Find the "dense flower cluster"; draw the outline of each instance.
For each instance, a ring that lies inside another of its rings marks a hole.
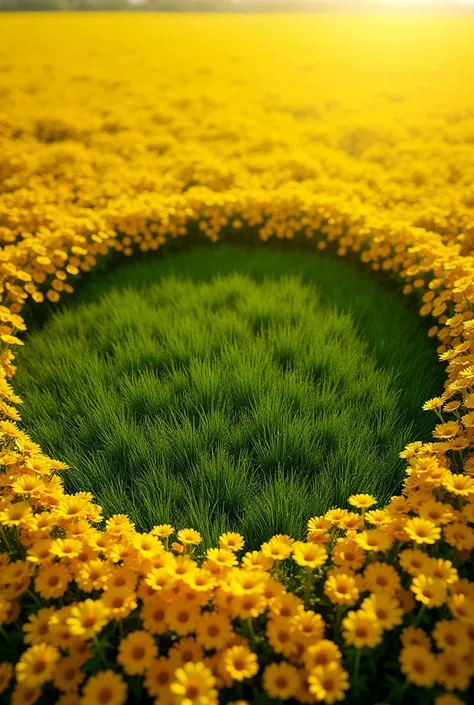
[[[0,270],[2,302],[0,308],[0,466],[0,625],[0,696],[17,705],[41,701],[63,705],[121,705],[127,701],[177,705],[205,705],[283,700],[301,702],[417,702],[423,688],[434,705],[460,705],[474,678],[474,353],[473,175],[474,104],[469,89],[473,25],[446,18],[459,32],[455,52],[446,40],[446,24],[426,23],[422,56],[417,31],[401,25],[383,36],[384,20],[365,18],[237,18],[185,18],[111,17],[4,19],[0,129]],[[13,350],[25,328],[20,312],[46,298],[52,303],[73,290],[71,280],[111,252],[156,251],[169,237],[185,236],[194,225],[213,241],[225,230],[257,229],[261,240],[306,236],[321,250],[331,244],[340,256],[355,252],[370,268],[391,273],[405,293],[418,295],[421,314],[434,317],[430,335],[439,337],[439,355],[448,368],[444,392],[424,405],[440,418],[431,443],[414,442],[401,452],[408,465],[402,494],[381,508],[369,494],[351,496],[346,509],[335,508],[309,520],[305,540],[275,535],[257,551],[245,553],[244,538],[231,532],[220,537],[219,546],[203,550],[198,532],[161,525],[139,534],[125,515],[104,518],[89,493],[66,494],[61,478],[62,463],[47,456],[19,426],[21,401],[10,384],[15,371]],[[466,62],[458,83],[452,79],[455,62]],[[399,63],[401,46],[411,71]],[[419,91],[427,86],[430,101]]]

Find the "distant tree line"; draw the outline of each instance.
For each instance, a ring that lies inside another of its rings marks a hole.
[[[325,5],[325,0],[301,0],[297,2],[292,0],[163,0],[104,0],[0,0],[0,11],[94,11],[129,10],[137,12],[144,11],[237,11],[260,11],[307,9],[322,9]]]

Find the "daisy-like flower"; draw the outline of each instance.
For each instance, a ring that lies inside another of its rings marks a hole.
[[[405,674],[409,682],[424,688],[428,688],[432,687],[436,679],[437,665],[435,656],[426,648],[422,646],[413,645],[404,647],[401,651],[399,659],[401,671]]]
[[[411,584],[411,590],[417,600],[431,609],[440,606],[446,602],[447,594],[447,587],[445,581],[422,574],[414,578]]]
[[[436,660],[436,681],[441,685],[448,690],[454,690],[465,691],[469,686],[471,675],[471,666],[458,656],[459,654],[445,651],[437,655]]]
[[[177,535],[178,539],[182,544],[187,545],[195,546],[202,542],[202,537],[198,532],[193,529],[183,529],[179,531]]]
[[[231,637],[232,629],[230,618],[226,615],[215,612],[205,612],[200,618],[197,625],[196,630],[197,637],[200,643],[207,649],[219,649],[225,645]]]
[[[59,650],[53,646],[42,643],[31,647],[24,652],[20,658],[16,666],[16,676],[17,682],[29,687],[35,687],[40,686],[53,677],[56,665],[60,655]]]
[[[474,600],[470,599],[461,593],[462,594],[454,594],[447,600],[448,607],[453,617],[466,625],[474,624]]]
[[[435,397],[430,399],[423,404],[422,409],[425,411],[433,411],[442,407],[444,402],[444,400],[440,397]]]
[[[170,689],[175,697],[177,705],[217,705],[217,699],[216,680],[209,668],[207,668],[203,662],[185,664],[183,668],[178,668],[170,685]]]
[[[356,543],[364,550],[368,552],[387,552],[390,548],[392,544],[392,540],[389,536],[379,529],[374,529],[365,531],[355,536]]]
[[[349,606],[355,604],[359,597],[359,591],[357,588],[355,578],[351,575],[341,573],[336,575],[331,575],[326,581],[324,585],[324,591],[326,595],[333,604],[340,604]]]
[[[311,645],[304,651],[303,656],[304,663],[308,671],[310,671],[317,666],[325,666],[333,662],[340,663],[342,660],[342,655],[340,649],[333,641],[325,639],[319,639],[316,643]]]
[[[433,631],[432,635],[439,650],[448,652],[462,656],[469,652],[471,645],[469,641],[467,628],[465,624],[456,620],[449,620],[445,619],[437,622]]]
[[[427,519],[423,519],[419,517],[415,517],[415,518],[408,520],[405,526],[405,531],[411,540],[418,544],[433,544],[438,541],[441,535],[441,530],[435,523]]]
[[[417,575],[421,572],[425,572],[427,566],[429,562],[429,557],[422,550],[416,549],[407,549],[399,553],[398,559],[403,570],[413,576]]]
[[[95,674],[89,678],[83,689],[81,705],[102,705],[105,703],[108,705],[123,705],[127,697],[127,688],[126,684],[121,676],[111,670],[107,670]]]
[[[279,561],[286,560],[291,555],[292,545],[287,542],[276,537],[272,537],[268,542],[262,544],[261,549],[264,556],[271,558],[275,561]]]
[[[198,643],[194,637],[184,637],[175,643],[168,653],[168,659],[173,667],[173,671],[189,662],[196,663],[203,661],[204,652],[202,646]]]
[[[77,603],[71,606],[70,615],[66,620],[70,633],[75,636],[79,636],[86,640],[94,637],[106,625],[109,620],[110,611],[101,600],[96,600],[88,599],[83,602]]]
[[[60,563],[48,564],[46,563],[39,568],[35,581],[35,589],[43,599],[49,599],[61,597],[65,592],[70,581],[71,577],[70,572],[64,564]]]
[[[293,618],[284,617],[277,615],[273,615],[268,621],[266,630],[268,642],[276,653],[280,653],[289,659],[296,652],[295,628],[293,621],[296,617],[296,614]]]
[[[309,542],[294,542],[292,549],[293,560],[300,566],[309,568],[312,570],[322,567],[326,561],[328,556],[326,549],[321,545]]]
[[[375,505],[377,502],[376,498],[371,495],[367,494],[357,494],[349,497],[348,502],[350,505],[363,510],[366,510]]]
[[[150,667],[158,652],[155,642],[152,636],[144,631],[135,631],[128,634],[120,643],[117,657],[117,661],[121,664],[127,674],[132,676],[137,675],[141,675]]]
[[[155,536],[161,539],[168,539],[174,532],[175,534],[175,529],[172,525],[168,524],[163,524],[154,526],[150,533]]]
[[[442,484],[449,494],[462,497],[467,497],[470,495],[474,495],[474,479],[468,475],[464,474],[453,474],[452,472],[446,471],[443,476]]]
[[[440,439],[448,439],[452,438],[457,435],[460,431],[460,424],[456,421],[451,421],[436,425],[433,434],[434,437]]]
[[[419,646],[423,647],[428,650],[430,650],[431,646],[430,638],[427,634],[422,628],[416,627],[410,625],[404,628],[402,632],[400,637],[401,641],[403,647],[414,646]]]
[[[23,626],[24,635],[23,639],[25,643],[35,645],[48,642],[48,638],[51,634],[50,627],[50,622],[55,610],[52,606],[51,608],[42,608],[35,614],[30,615],[27,622]]]
[[[154,660],[146,671],[144,683],[147,692],[152,696],[158,697],[169,691],[169,687],[173,677],[175,668],[168,658],[164,657],[159,658]]]
[[[272,698],[283,700],[289,699],[297,692],[299,685],[299,671],[293,666],[284,661],[277,663],[273,663],[266,667],[263,673],[263,686],[266,693]]]
[[[358,649],[365,647],[373,648],[379,644],[382,640],[382,626],[375,616],[361,610],[356,611],[350,611],[346,617],[342,620],[342,632],[346,645],[351,645]]]
[[[345,696],[345,691],[349,689],[349,677],[347,671],[344,670],[338,662],[333,661],[327,664],[315,666],[311,671],[308,680],[310,693],[316,697],[317,701],[321,701],[330,705],[335,702],[344,700]]]
[[[366,588],[372,592],[377,592],[381,591],[390,595],[394,595],[400,588],[401,583],[399,575],[393,566],[380,562],[376,562],[368,565],[364,572],[364,581]]]
[[[141,619],[146,630],[152,634],[158,635],[163,634],[169,629],[166,618],[167,604],[158,594],[154,594],[153,596],[145,601],[140,612]]]
[[[383,592],[377,592],[364,599],[360,609],[371,615],[374,615],[384,630],[391,629],[402,622],[403,616],[403,612],[398,601],[388,594]]]
[[[62,659],[57,665],[54,675],[53,683],[56,688],[64,692],[75,692],[79,687],[87,675],[81,671],[81,663],[78,663],[74,657],[70,656]]]
[[[251,651],[245,646],[239,646],[238,645],[230,648],[225,651],[223,657],[223,665],[225,670],[232,679],[239,681],[253,677],[258,671],[258,663],[256,654]]]
[[[232,532],[228,532],[223,534],[219,537],[219,547],[236,552],[242,550],[244,546],[244,539],[242,535],[238,533]]]
[[[6,689],[10,681],[13,674],[13,664],[6,662],[2,662],[0,665],[0,694],[2,694]]]

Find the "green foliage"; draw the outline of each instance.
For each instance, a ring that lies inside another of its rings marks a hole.
[[[15,385],[25,402],[23,415],[27,431],[48,453],[69,463],[74,469],[67,473],[68,490],[93,492],[107,514],[127,512],[141,530],[163,522],[198,528],[207,542],[215,542],[222,530],[242,530],[249,545],[254,547],[279,531],[301,537],[308,517],[345,503],[351,493],[374,492],[382,503],[399,489],[404,467],[397,454],[409,440],[428,439],[433,418],[419,410],[424,400],[439,391],[442,377],[433,347],[426,344],[423,322],[406,307],[407,303],[348,263],[318,255],[216,246],[128,265],[90,281],[71,304],[52,316],[43,328],[33,333],[21,357]]]

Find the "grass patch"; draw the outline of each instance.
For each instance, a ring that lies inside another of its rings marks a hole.
[[[30,434],[48,453],[69,463],[74,469],[66,474],[68,490],[93,492],[107,514],[127,512],[142,531],[162,522],[198,528],[209,543],[227,528],[241,530],[252,547],[279,531],[301,536],[308,517],[345,503],[349,494],[360,491],[376,493],[381,502],[398,490],[404,466],[397,456],[407,441],[428,438],[433,420],[419,409],[424,400],[439,391],[443,374],[422,322],[404,300],[344,261],[307,254],[218,246],[123,266],[90,282],[71,305],[52,315],[43,328],[32,333],[21,356],[15,387],[24,399],[23,419]]]

